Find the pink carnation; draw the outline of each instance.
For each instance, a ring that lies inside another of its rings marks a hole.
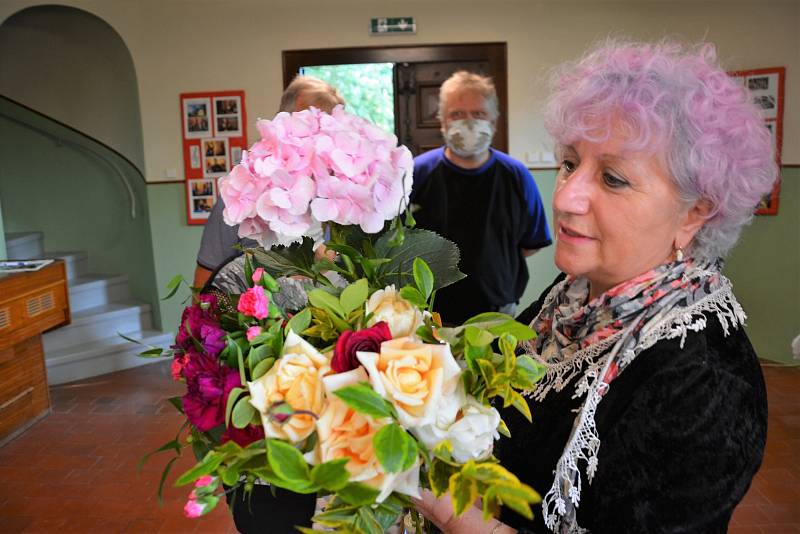
[[[199,488],[200,487],[204,487],[209,485],[213,483],[215,478],[210,475],[205,475],[197,479],[195,483],[195,487]]]
[[[237,307],[238,311],[246,315],[261,319],[268,317],[269,313],[269,301],[265,289],[260,286],[254,286],[241,295]]]
[[[252,276],[252,281],[257,284],[261,282],[264,273],[264,269],[260,267],[259,266],[254,272]]]
[[[186,504],[184,508],[184,515],[188,518],[196,518],[202,516],[204,511],[204,506],[197,502],[196,500],[190,499]]]
[[[262,330],[261,327],[257,326],[253,326],[249,328],[248,328],[246,332],[246,336],[249,343],[250,342],[254,339],[261,334]]]

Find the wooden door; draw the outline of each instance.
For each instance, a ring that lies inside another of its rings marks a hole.
[[[439,86],[455,71],[462,69],[491,76],[496,86],[500,114],[492,147],[508,153],[506,43],[475,43],[473,44],[401,46],[283,51],[284,87],[288,85],[302,67],[309,66],[388,62],[394,63],[395,105],[395,132],[400,142],[408,147],[416,155],[443,144],[439,122],[436,116]]]

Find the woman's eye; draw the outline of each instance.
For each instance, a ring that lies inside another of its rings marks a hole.
[[[561,170],[567,173],[573,173],[577,166],[573,161],[565,159],[566,160],[562,160],[561,165]]]
[[[629,185],[627,181],[610,173],[605,172],[607,173],[603,173],[603,180],[605,184],[609,187],[614,188],[620,188],[625,187]]]

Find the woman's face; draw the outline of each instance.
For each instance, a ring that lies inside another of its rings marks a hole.
[[[563,148],[553,201],[554,221],[556,236],[555,262],[562,271],[577,276],[584,276],[590,281],[592,298],[617,285],[674,258],[675,246],[686,247],[702,223],[697,206],[688,206],[679,199],[677,190],[658,158],[650,153],[625,150],[622,137],[618,135],[600,143],[581,141]]]

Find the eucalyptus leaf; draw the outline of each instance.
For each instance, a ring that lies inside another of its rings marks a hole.
[[[230,422],[230,419],[233,408],[238,398],[243,392],[248,390],[245,388],[241,388],[237,387],[232,389],[229,394],[228,398],[226,402],[225,419],[225,425],[228,426]]]
[[[253,381],[257,380],[260,378],[270,370],[274,364],[276,360],[274,357],[269,357],[259,362],[256,366],[251,372],[251,377]]]

